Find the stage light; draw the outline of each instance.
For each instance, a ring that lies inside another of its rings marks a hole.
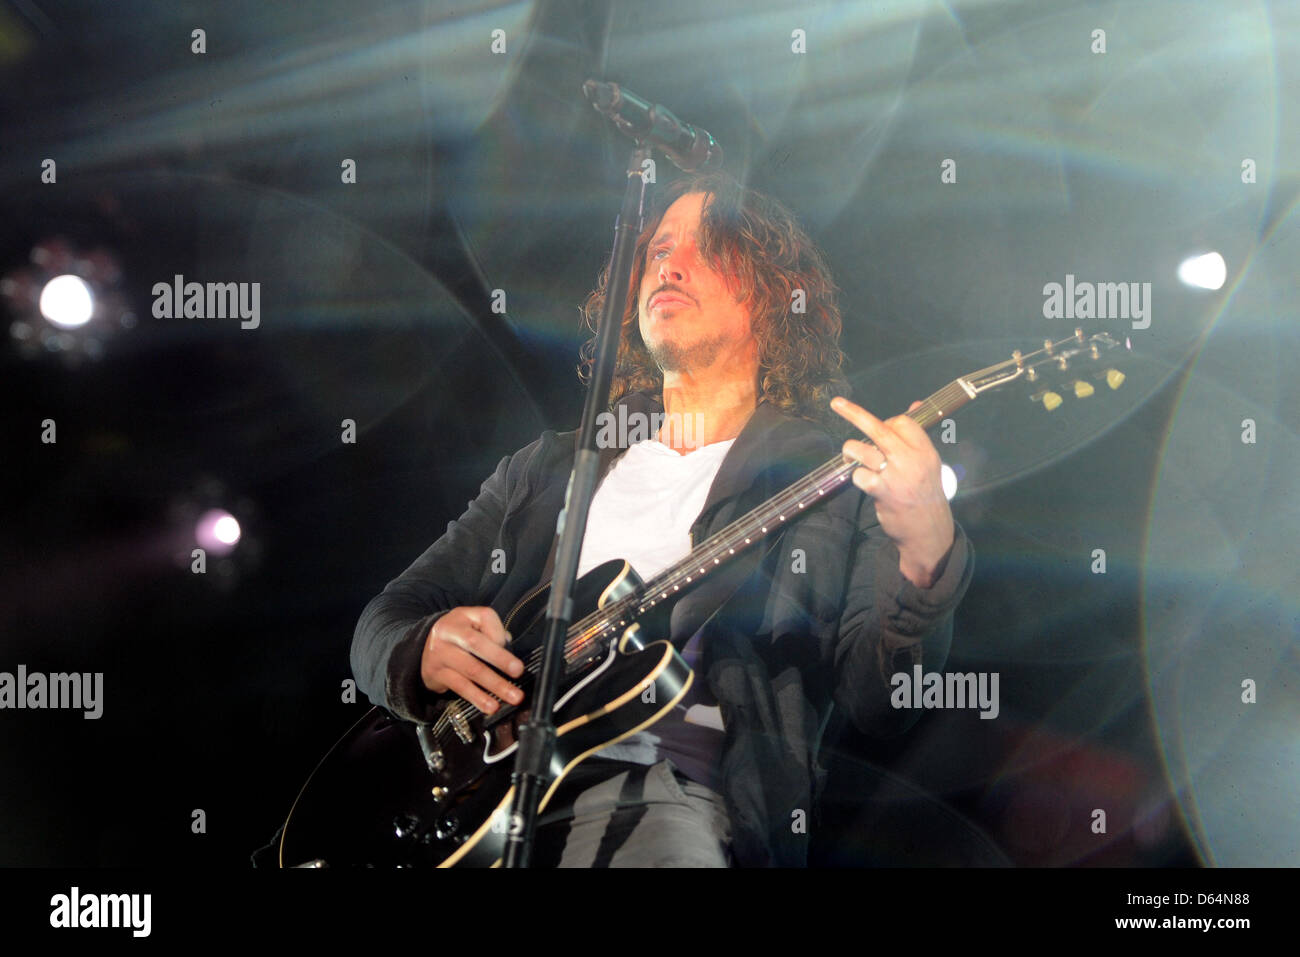
[[[956,473],[948,464],[941,464],[941,482],[944,493],[947,499],[951,500],[954,496],[956,492],[958,484],[958,478]]]
[[[78,327],[89,321],[93,312],[93,298],[89,285],[77,276],[65,274],[55,277],[46,283],[40,295],[39,308],[42,315],[53,324],[65,329]]]
[[[237,520],[232,516],[227,515],[217,519],[213,529],[214,535],[219,541],[232,545],[238,542],[240,535],[240,529]]]
[[[113,251],[101,246],[87,250],[58,236],[39,241],[31,250],[27,265],[16,265],[0,277],[0,299],[10,320],[9,339],[17,354],[26,359],[40,361],[52,355],[69,368],[74,368],[84,361],[102,358],[107,343],[118,333],[137,325],[122,288],[123,272]]]
[[[222,509],[212,509],[202,515],[195,528],[195,537],[198,544],[212,555],[225,555],[232,551],[241,538],[241,528],[234,516]]]
[[[1222,256],[1217,251],[1185,259],[1178,267],[1178,278],[1185,284],[1192,287],[1216,290],[1222,287],[1226,278],[1226,265]]]

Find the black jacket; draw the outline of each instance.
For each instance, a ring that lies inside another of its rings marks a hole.
[[[816,755],[833,702],[862,731],[879,737],[902,733],[919,713],[890,707],[890,676],[922,662],[925,671],[942,670],[952,637],[952,614],[973,575],[974,552],[960,525],[940,575],[929,589],[918,588],[900,573],[898,549],[879,527],[872,500],[853,486],[827,498],[760,546],[750,549],[680,600],[671,614],[671,638],[679,647],[704,626],[700,673],[719,703],[727,732],[722,759],[723,791],[732,824],[734,856],[741,866],[801,866],[807,863],[808,821],[825,775]],[[372,700],[405,719],[432,721],[440,701],[419,679],[423,641],[440,614],[460,605],[491,605],[503,618],[519,599],[550,574],[555,525],[575,453],[576,433],[547,433],[500,463],[463,516],[363,610],[354,635],[350,661],[360,686]],[[691,533],[695,544],[837,454],[840,443],[820,429],[761,402],[727,454]],[[647,395],[635,394],[620,402],[638,413],[662,408]],[[600,451],[602,479],[621,449]],[[503,553],[506,572],[491,570]]]

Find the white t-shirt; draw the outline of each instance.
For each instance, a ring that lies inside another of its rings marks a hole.
[[[579,576],[603,562],[618,558],[626,560],[645,582],[691,552],[690,529],[702,510],[712,484],[734,439],[708,444],[683,455],[654,439],[634,444],[614,463],[593,497],[578,568]],[[721,713],[697,677],[690,694],[667,716],[647,730],[602,749],[598,756],[651,765],[666,757],[690,777],[719,791],[718,763],[723,739]],[[699,654],[697,636],[682,652],[688,663],[695,668]]]
[[[596,491],[590,508],[578,570],[579,577],[600,563],[617,558],[626,559],[645,582],[691,552],[690,529],[700,514],[722,460],[735,442],[735,438],[699,447],[684,456],[654,439],[633,444],[613,465]]]

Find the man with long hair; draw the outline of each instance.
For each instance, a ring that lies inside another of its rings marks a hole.
[[[941,491],[939,456],[923,429],[905,414],[882,421],[845,399],[835,288],[823,258],[786,208],[720,173],[683,177],[668,187],[638,240],[610,401],[620,423],[650,416],[658,430],[620,431],[601,447],[601,475],[584,538],[578,574],[612,558],[626,559],[645,581],[681,559],[708,537],[837,453],[862,463],[849,489],[810,508],[676,602],[667,635],[696,673],[688,695],[658,722],[581,762],[565,779],[540,818],[534,864],[569,866],[795,866],[807,863],[811,816],[825,776],[817,751],[833,707],[869,735],[901,734],[917,715],[890,707],[891,675],[943,668],[952,639],[952,614],[971,580],[974,552]],[[353,641],[352,666],[367,695],[403,718],[430,722],[446,699],[459,696],[486,714],[523,699],[511,680],[524,673],[500,618],[552,569],[554,527],[575,453],[574,434],[547,433],[500,464],[461,519],[364,610]],[[583,307],[591,326],[605,302],[608,266]],[[838,442],[836,413],[872,440]],[[507,556],[504,575],[486,571],[496,548]],[[582,375],[589,373],[593,342],[583,349]]]

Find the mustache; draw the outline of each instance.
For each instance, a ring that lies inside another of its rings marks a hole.
[[[662,293],[670,293],[685,299],[698,305],[694,298],[676,286],[664,285],[652,291],[646,300],[647,305],[656,296]]]

